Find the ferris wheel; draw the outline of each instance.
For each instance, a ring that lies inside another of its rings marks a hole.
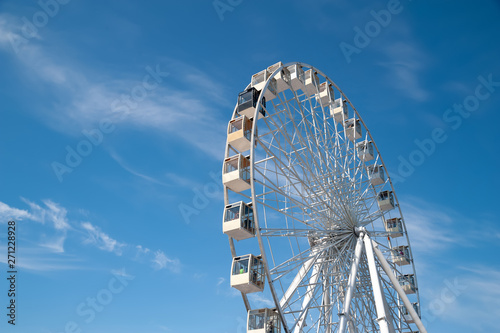
[[[420,319],[418,286],[412,252],[404,219],[392,183],[375,142],[358,112],[337,85],[319,70],[307,64],[295,62],[284,65],[279,62],[252,76],[250,84],[240,94],[228,127],[226,148],[222,171],[225,203],[223,218],[223,232],[228,235],[232,255],[231,286],[240,291],[247,311],[247,333],[309,332],[426,332]],[[252,293],[263,293],[262,297],[252,297]],[[262,299],[267,300],[267,306],[262,306]]]

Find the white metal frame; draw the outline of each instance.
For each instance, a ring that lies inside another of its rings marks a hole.
[[[266,116],[253,122],[250,152],[251,193],[234,193],[226,188],[224,192],[225,204],[249,198],[253,202],[256,237],[242,242],[258,241],[254,244],[245,243],[261,253],[269,286],[266,295],[271,298],[281,319],[283,332],[350,332],[379,330],[385,332],[407,332],[413,329],[399,311],[401,303],[410,302],[406,294],[401,295],[397,276],[410,273],[415,275],[416,294],[411,296],[419,303],[418,287],[413,260],[405,269],[379,258],[379,254],[385,258],[378,246],[389,256],[391,247],[410,244],[403,217],[393,186],[375,142],[357,111],[341,90],[318,69],[303,63],[289,63],[277,68],[267,79],[255,109],[259,110],[268,85],[283,68],[295,65],[318,74],[321,82],[333,87],[335,98],[341,98],[347,105],[350,119],[357,119],[362,127],[362,137],[355,140],[348,139],[343,123],[335,123],[328,105],[322,105],[316,98],[318,92],[299,85],[292,85],[267,103]],[[382,221],[394,217],[401,217],[404,237],[390,239]],[[377,194],[385,189],[393,192],[395,207],[392,211],[380,211],[377,202]],[[357,155],[356,142],[372,141],[374,154],[374,160],[365,162]],[[386,170],[385,182],[371,185],[367,171],[368,164],[377,165]],[[236,243],[229,237],[232,256],[237,256]],[[246,294],[242,295],[247,311],[253,308]],[[238,153],[227,144],[225,157]],[[417,316],[415,323],[422,333],[421,321]],[[235,107],[232,118],[238,117]],[[257,111],[252,119],[257,119]],[[414,311],[410,305],[408,311]]]

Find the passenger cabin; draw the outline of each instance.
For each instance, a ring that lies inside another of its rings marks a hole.
[[[249,150],[251,145],[251,133],[253,121],[244,115],[231,120],[228,125],[228,143],[234,148],[240,152],[243,152]]]
[[[398,277],[399,283],[406,294],[414,294],[416,291],[415,283],[414,274],[406,274]]]
[[[380,209],[380,210],[385,211],[394,209],[395,206],[394,201],[394,196],[392,191],[383,191],[378,194],[377,198],[377,202]]]
[[[265,69],[253,75],[251,81],[251,86],[260,91],[262,91],[264,88],[268,79],[269,79],[270,75],[269,70]],[[269,84],[264,92],[264,96],[268,102],[269,101],[275,98],[277,94],[277,83],[275,78],[272,78],[269,82]]]
[[[302,66],[298,65],[299,64],[295,64],[293,65],[287,67],[287,68],[290,73],[290,82],[293,89],[296,93],[299,90],[305,92],[305,75]]]
[[[354,141],[360,138],[361,138],[362,134],[361,125],[359,119],[352,118],[345,121],[345,125],[344,126],[347,138],[351,141]]]
[[[374,159],[374,150],[372,141],[365,140],[365,141],[360,142],[356,145],[358,154],[358,157],[364,162],[366,162]]]
[[[391,255],[393,263],[394,263],[400,266],[407,265],[411,264],[410,263],[410,256],[408,246],[404,245],[400,246],[391,248]]]
[[[334,117],[334,121],[337,123],[344,124],[344,122],[348,117],[348,106],[346,100],[345,100],[341,97],[342,98],[335,99],[331,106],[330,107],[330,115]]]
[[[413,318],[411,316],[409,312],[406,307],[407,306],[402,305],[401,307],[401,311],[403,315],[404,320],[408,323],[410,324],[415,322]],[[416,302],[415,301],[412,305],[415,311],[419,317],[420,318],[421,316],[419,308],[419,304]],[[418,331],[414,332],[412,333],[418,333]]]
[[[287,67],[283,67],[281,71],[277,73],[274,77],[276,81],[277,85],[277,93],[278,93],[290,88],[290,72]],[[271,75],[279,68],[283,66],[283,62],[279,62],[275,64],[268,67],[268,71]]]
[[[374,186],[379,185],[385,183],[385,178],[384,174],[383,167],[382,165],[371,165],[367,167],[368,176],[370,180],[370,183]]]
[[[256,309],[248,311],[247,326],[247,333],[281,333],[281,322],[279,318],[278,314],[275,309],[263,308],[265,309]]]
[[[246,190],[250,188],[250,156],[243,156],[242,153],[234,156],[224,159],[223,172],[223,184],[230,189],[235,192],[240,192]]]
[[[251,254],[233,258],[231,278],[231,286],[246,294],[263,291],[264,287],[265,279],[263,262],[261,256],[255,256]]]
[[[316,98],[318,102],[320,102],[323,107],[326,107],[331,105],[334,101],[334,94],[332,86],[328,81],[321,83],[319,86],[319,92]]]
[[[318,78],[316,71],[315,73],[312,69],[308,69],[310,70],[305,71],[304,75],[305,77],[305,93],[309,96],[315,95],[318,91],[319,83],[319,76]]]
[[[233,204],[227,205],[225,207],[223,219],[223,233],[237,240],[243,240],[249,238],[254,237],[255,233],[254,217],[253,212],[252,203],[248,204],[241,201]]]
[[[239,93],[238,99],[237,112],[240,116],[243,115],[251,119],[254,117],[256,108],[260,93],[260,91],[252,87]],[[261,105],[259,111],[257,115],[259,119],[266,116],[265,115],[266,99],[265,96],[262,100]]]
[[[403,235],[403,231],[401,218],[390,218],[392,219],[385,220],[385,230],[390,234],[388,235],[392,238],[400,237]]]

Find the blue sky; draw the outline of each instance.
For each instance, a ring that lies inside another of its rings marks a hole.
[[[16,219],[18,226],[18,332],[153,332],[242,332],[246,314],[240,297],[228,285],[231,256],[226,236],[221,233],[223,198],[219,177],[224,150],[226,126],[238,94],[248,84],[251,75],[276,62],[302,61],[321,69],[348,95],[370,130],[394,179],[413,247],[421,293],[423,319],[433,332],[497,332],[500,313],[500,267],[498,258],[500,235],[498,200],[499,150],[495,126],[499,123],[500,91],[499,1],[402,1],[398,4],[392,1],[218,1],[175,2],[103,1],[98,4],[79,1],[0,1],[0,97],[2,102],[0,128],[0,238],[0,248],[6,250],[7,219]],[[380,24],[374,24],[376,13],[391,9],[393,13]],[[1,310],[0,329],[13,331]],[[357,37],[358,31],[372,28],[367,38]],[[194,209],[188,217],[181,215],[181,206]],[[93,298],[103,302],[94,309],[89,305]],[[270,301],[253,296],[264,307]],[[1,282],[0,288],[7,290],[7,281]],[[0,267],[6,271],[5,256]]]

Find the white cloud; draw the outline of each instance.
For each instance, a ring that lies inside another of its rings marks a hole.
[[[66,255],[59,252],[54,252],[51,248],[36,246],[38,247],[29,247],[27,242],[22,250],[22,260],[16,261],[16,266],[21,269],[42,272],[48,272],[72,270],[80,270],[86,268],[82,264],[82,259],[75,256]],[[0,256],[0,262],[7,264],[7,256]],[[0,247],[6,248],[6,244],[0,243]]]
[[[225,282],[225,278],[221,277],[220,276],[217,280],[217,284],[216,285],[217,287],[224,283]]]
[[[134,259],[137,260],[141,260],[146,254],[150,253],[150,249],[148,248],[144,248],[143,246],[139,245],[137,245],[136,248],[136,253]]]
[[[157,270],[167,269],[175,273],[180,273],[181,269],[181,264],[179,259],[173,259],[167,256],[163,251],[159,250],[153,252],[148,248],[141,245],[128,245],[113,238],[96,226],[89,222],[75,223],[71,227],[67,217],[67,210],[59,204],[49,200],[42,200],[46,208],[39,205],[26,199],[20,198],[29,206],[29,210],[24,210],[9,206],[6,203],[0,202],[0,217],[4,222],[13,219],[20,221],[27,220],[38,222],[46,226],[51,226],[53,233],[42,233],[39,242],[37,242],[42,253],[46,253],[63,255],[65,252],[64,245],[72,234],[83,232],[86,236],[83,240],[83,244],[91,244],[104,251],[112,252],[120,257],[127,249],[131,259],[140,262],[151,262],[154,269]],[[51,266],[58,270],[66,268],[70,269],[77,269],[77,266],[47,262],[43,261],[43,264],[37,265],[35,260],[25,258],[23,267],[28,269],[37,270],[49,270]],[[86,216],[91,214],[87,211],[85,211]],[[38,253],[34,252],[35,258]]]
[[[251,293],[253,294],[249,294],[248,297],[252,302],[255,302],[257,307],[275,307],[275,303],[271,300],[265,297],[258,293]]]
[[[167,269],[175,273],[179,273],[180,271],[180,261],[177,259],[172,259],[166,256],[164,252],[160,250],[157,250],[154,254],[154,258],[152,259],[153,267],[154,269],[158,270]]]
[[[96,245],[100,249],[111,252],[121,256],[123,248],[126,245],[123,243],[121,243],[110,237],[110,236],[103,232],[97,227],[88,222],[84,222],[80,224],[88,233],[88,238],[85,239],[84,243],[90,243]]]
[[[66,233],[63,233],[65,234],[59,236],[53,237],[44,242],[41,243],[40,246],[44,247],[56,253],[63,253],[65,252],[64,247],[64,243],[66,239]]]
[[[67,210],[59,205],[55,203],[50,200],[43,200],[43,203],[49,208],[45,210],[45,215],[48,220],[52,222],[56,230],[63,230],[69,228],[68,220],[66,216],[67,214]]]
[[[412,249],[421,252],[430,253],[448,248],[461,242],[463,236],[458,232],[454,232],[453,226],[456,216],[452,216],[452,213],[447,213],[444,208],[434,207],[422,200],[414,198],[411,198],[401,201],[402,209],[410,239]]]
[[[158,328],[163,331],[168,332],[166,331],[170,331],[170,330],[167,326],[161,325],[159,325]]]
[[[30,212],[27,218],[33,221],[39,222],[43,224],[48,221],[51,222],[56,230],[65,230],[70,228],[67,216],[67,210],[63,207],[56,203],[50,200],[42,200],[42,201],[46,207],[42,207],[39,205],[24,198],[20,199],[27,204],[30,208]]]
[[[124,267],[120,269],[115,269],[111,270],[111,273],[115,275],[129,278],[133,278],[133,276],[131,274],[127,273],[125,268]]]
[[[0,202],[0,218],[2,222],[6,222],[10,220],[14,220],[19,221],[17,220],[31,219],[31,215],[28,211],[15,208],[11,207],[8,205],[2,202]]]
[[[380,66],[387,68],[388,72],[387,81],[393,88],[399,90],[404,95],[419,102],[427,101],[430,96],[430,92],[423,87],[421,77],[429,63],[431,58],[417,42],[412,34],[411,27],[403,21],[393,21],[387,31],[387,37],[379,39],[373,46],[379,53],[383,54],[386,60],[379,63]]]
[[[390,81],[393,87],[399,90],[408,97],[420,102],[426,101],[429,97],[429,92],[422,87],[420,76],[425,67],[426,62],[426,57],[420,49],[409,40],[398,41],[388,45],[384,46],[384,52],[387,57],[388,61],[379,64],[390,71]]]
[[[156,130],[158,134],[173,134],[217,159],[221,157],[225,140],[226,120],[221,121],[216,118],[222,104],[230,114],[232,107],[225,97],[225,87],[202,71],[185,63],[171,59],[162,59],[159,65],[160,72],[171,72],[168,77],[162,77],[157,87],[147,91],[144,98],[132,99],[127,107],[125,102],[113,103],[121,100],[124,95],[132,96],[133,89],[143,89],[143,77],[148,76],[148,71],[128,75],[124,73],[108,73],[90,68],[85,68],[60,54],[53,54],[51,50],[35,40],[29,40],[18,54],[11,52],[22,64],[25,69],[25,73],[33,82],[42,81],[52,84],[53,98],[57,106],[46,110],[35,110],[39,113],[45,111],[47,125],[70,135],[74,135],[84,129],[96,128],[99,121],[105,118],[111,119],[116,126],[140,128],[146,130]],[[17,35],[19,28],[10,23],[6,15],[0,15],[0,44],[7,48],[9,34]],[[155,82],[150,78],[152,84]]]
[[[17,221],[28,220],[38,222],[43,224],[47,221],[51,222],[56,232],[56,236],[48,237],[44,236],[45,240],[40,243],[40,246],[49,249],[53,252],[60,253],[64,253],[64,244],[66,237],[66,232],[70,227],[67,217],[67,210],[58,204],[53,202],[50,200],[43,200],[46,207],[42,207],[24,198],[20,198],[30,207],[30,210],[24,210],[12,207],[0,201],[0,217],[2,221],[16,220]]]
[[[424,303],[424,311],[425,319],[432,325],[437,318],[442,322],[469,328],[469,331],[478,332],[489,332],[496,331],[498,326],[497,320],[500,316],[500,269],[483,266],[479,266],[475,265],[474,267],[462,267],[457,270],[455,278],[446,278],[439,288],[433,291],[428,302]]]
[[[152,177],[148,176],[133,169],[115,152],[111,151],[110,155],[120,166],[128,172],[134,175],[147,181],[165,186],[169,185],[165,183]]]

